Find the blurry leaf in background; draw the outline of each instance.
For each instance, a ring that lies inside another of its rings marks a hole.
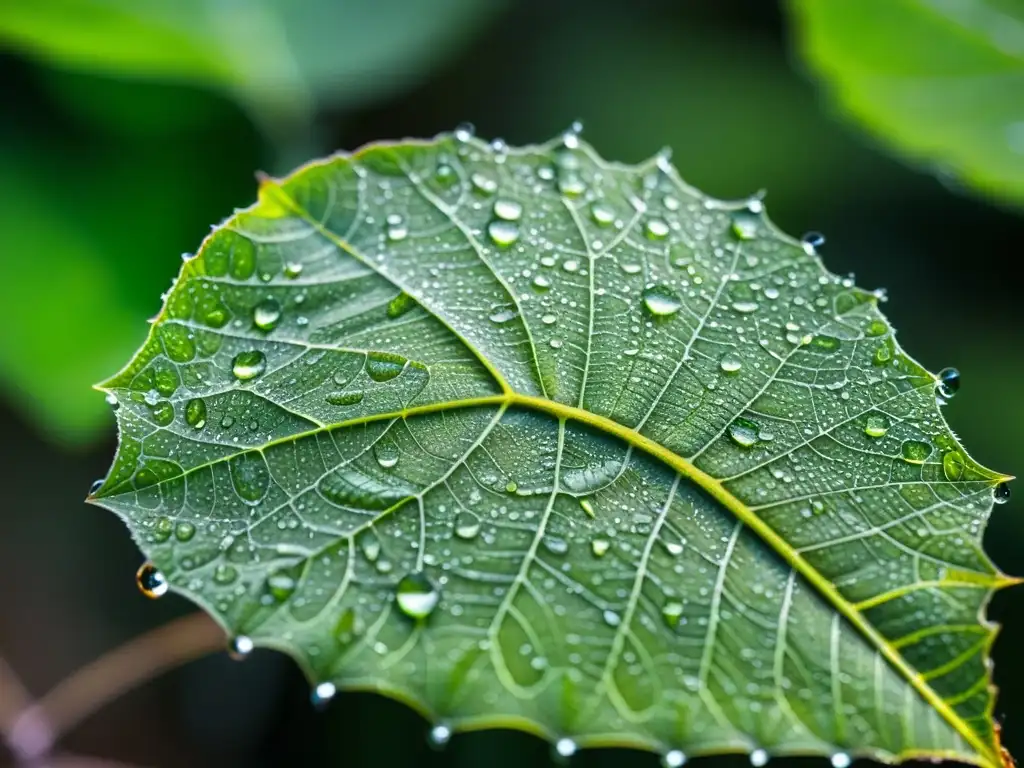
[[[864,125],[881,140],[917,162],[930,164],[986,194],[1024,205],[1024,5],[1017,0],[791,0],[799,48],[811,66],[824,81],[840,109]]]
[[[310,121],[315,105],[345,106],[381,99],[424,78],[434,64],[454,53],[476,28],[504,5],[494,0],[345,0],[265,0],[258,2],[195,0],[155,3],[132,0],[10,0],[0,8],[0,43],[63,67],[124,76],[203,83],[228,92],[241,102],[269,135],[279,138],[285,128]]]

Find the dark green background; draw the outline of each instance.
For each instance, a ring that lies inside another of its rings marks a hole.
[[[908,351],[933,370],[955,364],[964,373],[961,394],[946,408],[949,422],[980,461],[1010,474],[1024,472],[1024,310],[1021,303],[1024,216],[959,190],[950,179],[902,165],[834,114],[791,50],[782,12],[765,0],[534,2],[497,13],[434,69],[413,73],[418,84],[356,107],[319,109],[313,130],[291,141],[268,143],[233,101],[201,87],[62,71],[0,49],[0,409],[0,475],[4,489],[0,522],[0,653],[37,695],[104,650],[192,608],[176,597],[152,604],[137,593],[132,578],[140,558],[122,525],[111,515],[81,503],[91,481],[104,473],[115,443],[113,420],[88,384],[114,371],[140,342],[183,253],[194,250],[212,225],[255,198],[254,170],[285,172],[290,159],[355,147],[372,139],[431,135],[470,119],[481,136],[521,143],[545,140],[580,117],[586,139],[611,160],[638,161],[668,144],[684,179],[719,197],[740,197],[766,187],[769,214],[789,233],[818,230],[827,234],[824,261],[836,273],[855,272],[860,285],[889,289],[887,311]],[[242,665],[220,655],[189,665],[123,697],[82,724],[62,742],[71,750],[148,766],[546,765],[550,746],[524,734],[496,732],[457,736],[443,753],[427,748],[424,722],[400,705],[365,694],[341,694],[325,713],[311,711],[305,682],[286,659],[260,651]],[[1022,591],[998,595],[990,615],[1006,625],[994,653],[1000,696],[997,710],[1010,751],[1024,754],[1024,679]],[[1018,498],[996,511],[985,540],[995,561],[1009,573],[1024,574],[1022,503]],[[653,755],[610,750],[580,754],[573,766],[655,766]],[[715,758],[717,765],[746,765],[740,758]]]

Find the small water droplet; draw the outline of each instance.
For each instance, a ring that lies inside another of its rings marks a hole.
[[[615,211],[609,206],[602,203],[593,203],[590,210],[592,219],[598,226],[605,227],[610,226],[615,220]]]
[[[671,750],[666,752],[662,758],[662,765],[666,768],[680,768],[686,764],[687,760],[685,753],[680,750]]]
[[[450,727],[444,724],[437,724],[429,731],[429,741],[432,746],[441,747],[447,744],[450,740],[452,735],[452,731]]]
[[[752,211],[748,206],[748,208],[732,212],[732,218],[731,228],[734,235],[741,240],[751,240],[756,237],[760,226],[760,219],[758,212]]]
[[[514,493],[517,491],[518,487],[517,483],[513,480],[506,482],[505,491],[509,493]]]
[[[658,284],[644,289],[642,299],[647,310],[653,315],[661,317],[674,315],[682,306],[682,301],[675,292],[666,286]]]
[[[963,456],[959,451],[953,450],[947,452],[943,455],[942,464],[944,473],[947,479],[951,481],[956,481],[962,479],[965,469],[965,460]]]
[[[116,395],[112,392],[108,392],[105,396],[105,402],[115,410],[117,410],[120,404]]]
[[[318,709],[324,708],[333,699],[337,692],[335,684],[331,682],[321,682],[314,687],[311,696],[311,702],[314,707]]]
[[[213,580],[216,584],[223,585],[227,585],[232,583],[238,578],[238,571],[232,564],[221,564],[216,567],[213,576]]]
[[[239,353],[233,360],[232,367],[233,374],[239,381],[247,381],[256,378],[264,372],[266,367],[266,359],[264,354],[256,350]]]
[[[519,226],[513,222],[501,220],[496,220],[488,223],[488,234],[493,243],[500,247],[508,247],[515,243],[519,237]]]
[[[948,367],[941,370],[938,374],[937,393],[942,399],[947,400],[951,399],[959,390],[960,386],[960,373],[956,368]]]
[[[931,445],[925,442],[916,440],[906,440],[901,447],[901,452],[903,459],[909,463],[916,464],[923,464],[931,453],[933,449]]]
[[[402,216],[398,214],[391,214],[386,217],[387,230],[386,234],[389,241],[394,242],[398,242],[407,238],[409,231]]]
[[[581,507],[588,517],[592,518],[596,518],[595,512],[591,500],[588,498],[581,498],[579,501]]]
[[[494,215],[501,219],[508,221],[517,221],[522,217],[523,208],[521,204],[515,201],[498,198],[495,202],[493,208]]]
[[[252,639],[245,635],[238,635],[230,640],[228,652],[231,658],[235,660],[243,660],[251,654],[255,647]]]
[[[837,752],[831,756],[830,761],[833,768],[849,768],[851,761],[851,757],[847,753],[841,752]]]
[[[1008,481],[1004,481],[997,484],[994,490],[994,500],[996,504],[1005,504],[1011,499],[1011,490]]]
[[[468,540],[475,538],[479,533],[481,526],[480,520],[478,516],[471,512],[463,510],[458,513],[455,522],[455,534],[460,538]]]
[[[610,547],[610,543],[607,539],[598,538],[591,541],[591,547],[593,555],[599,558],[604,556],[608,551]]]
[[[576,753],[578,748],[576,743],[571,738],[560,738],[555,744],[555,751],[558,756],[562,758],[568,758],[572,756]]]
[[[400,610],[411,618],[418,620],[426,619],[436,607],[440,599],[440,592],[422,571],[408,573],[398,584],[395,596],[396,602]]]
[[[754,768],[761,768],[766,765],[769,760],[769,756],[766,750],[762,749],[754,749],[749,756],[749,761]]]
[[[267,298],[256,305],[253,312],[253,321],[255,326],[261,330],[266,331],[271,331],[276,327],[280,320],[282,313],[281,306],[277,300],[272,298]]]
[[[374,454],[379,466],[386,469],[390,469],[397,465],[399,458],[399,450],[397,445],[391,440],[383,440],[375,444],[374,450]]]
[[[562,141],[565,147],[569,149],[575,149],[579,147],[580,141],[580,134],[582,131],[582,123],[577,120],[572,123],[562,136]]]
[[[888,423],[884,416],[872,415],[867,418],[865,426],[865,434],[873,438],[879,438],[884,436],[888,430]]]
[[[645,232],[648,238],[656,240],[665,238],[669,233],[669,226],[664,220],[657,218],[647,220],[645,227]]]
[[[616,627],[620,625],[621,621],[621,616],[617,613],[611,610],[605,610],[603,613],[603,618],[606,624],[612,627]]]
[[[289,261],[284,266],[284,276],[289,279],[295,279],[299,277],[303,270],[303,264],[295,261]]]
[[[136,583],[139,589],[147,598],[154,599],[161,597],[167,593],[169,588],[168,582],[162,572],[157,569],[152,563],[147,561],[140,567],[136,573]]]
[[[734,442],[742,447],[751,447],[759,441],[759,425],[752,421],[742,417],[737,417],[730,425],[728,429],[730,436]]]
[[[462,143],[468,142],[475,134],[475,127],[472,122],[465,121],[460,123],[459,123],[454,132],[455,139]]]
[[[722,371],[728,373],[734,373],[739,371],[742,366],[742,360],[735,351],[727,351],[721,359],[720,366]]]
[[[200,398],[194,398],[187,401],[185,412],[185,417],[187,424],[195,429],[201,429],[206,425],[207,411],[207,407],[205,401]]]
[[[684,612],[684,606],[679,601],[670,601],[663,606],[662,611],[662,615],[667,625],[671,628],[676,628]]]

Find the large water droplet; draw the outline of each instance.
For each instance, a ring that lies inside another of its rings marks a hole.
[[[480,193],[489,195],[497,191],[498,185],[496,180],[480,172],[472,173],[470,180],[473,186]]]
[[[618,627],[621,623],[621,617],[617,612],[610,610],[605,610],[602,615],[606,624],[612,627]]]
[[[925,442],[916,440],[906,440],[901,447],[901,452],[903,459],[909,463],[916,464],[923,464],[931,453],[933,449],[931,445]]]
[[[205,401],[200,398],[193,398],[187,402],[185,412],[185,418],[188,425],[196,429],[201,429],[206,425],[207,409]]]
[[[742,314],[748,314],[756,312],[759,308],[759,305],[753,301],[734,301],[731,305],[732,309]]]
[[[673,315],[682,308],[682,301],[674,291],[666,286],[658,284],[647,288],[642,293],[642,299],[647,310],[653,315],[662,317]]]
[[[571,738],[562,738],[557,740],[554,746],[556,755],[562,758],[568,758],[572,756],[576,753],[578,748],[576,743]]]
[[[666,768],[680,768],[686,764],[687,760],[685,753],[680,750],[671,750],[666,752],[662,758],[662,765]]]
[[[92,496],[96,494],[105,483],[105,479],[101,478],[94,481],[90,486],[89,491],[89,495]]]
[[[396,589],[396,602],[400,610],[408,616],[417,620],[422,620],[428,617],[436,607],[440,599],[440,592],[427,577],[423,572],[414,572],[406,575],[399,583]]]
[[[816,250],[825,244],[825,236],[819,232],[813,231],[809,231],[802,236],[801,241],[805,251],[810,255],[816,253]]]
[[[942,464],[944,473],[947,479],[951,481],[956,481],[962,479],[965,469],[965,460],[963,456],[959,451],[953,450],[947,452],[943,455]]]
[[[598,226],[605,227],[610,226],[615,220],[615,211],[609,206],[602,203],[593,203],[590,210],[592,219]]]
[[[492,242],[496,245],[503,248],[513,245],[519,239],[519,228],[517,224],[513,222],[502,220],[494,220],[488,224],[488,234]]]
[[[731,226],[733,234],[740,240],[751,240],[756,237],[760,226],[760,216],[756,213],[748,208],[733,212]]]
[[[994,492],[994,500],[996,504],[1005,504],[1011,499],[1011,490],[1007,481],[1003,481],[996,485]]]
[[[276,602],[283,602],[289,598],[294,592],[297,586],[297,582],[291,573],[282,570],[270,574],[267,579],[266,584],[267,590]]]
[[[190,541],[194,536],[196,532],[195,524],[185,521],[181,521],[175,526],[174,533],[176,539],[180,542],[184,543]]]
[[[243,660],[251,654],[255,647],[252,639],[245,635],[238,635],[230,640],[228,652],[231,657],[235,660]]]
[[[518,202],[499,198],[494,202],[493,211],[496,217],[508,221],[517,221],[521,218],[523,211],[522,205]]]
[[[662,609],[662,616],[667,625],[671,628],[677,627],[684,611],[684,606],[679,601],[670,601],[665,604]]]
[[[367,356],[365,366],[366,371],[370,378],[377,382],[385,382],[395,378],[401,373],[406,362],[406,358],[394,354],[382,352],[369,352]]]
[[[136,583],[142,594],[151,599],[155,599],[161,597],[167,593],[169,586],[167,581],[162,572],[157,569],[151,562],[146,562],[140,567],[136,573]]]
[[[865,434],[873,438],[879,438],[885,435],[888,430],[888,423],[884,416],[872,415],[867,418],[865,426]]]
[[[455,139],[462,143],[468,142],[475,134],[475,127],[472,122],[465,121],[460,123],[459,123],[454,132]]]
[[[253,314],[253,321],[255,326],[261,330],[266,331],[271,331],[276,327],[281,318],[282,312],[280,303],[276,299],[268,298],[262,301],[255,306]]]
[[[488,316],[491,321],[498,324],[502,324],[510,321],[518,317],[518,311],[513,307],[500,307],[493,310]]]
[[[610,547],[610,543],[607,539],[599,538],[591,540],[591,546],[592,552],[595,557],[603,557],[608,551]]]
[[[669,234],[669,226],[664,220],[657,218],[647,220],[645,227],[645,232],[648,238],[656,240],[663,239]]]
[[[378,463],[382,468],[389,469],[395,467],[399,460],[399,450],[397,445],[391,440],[382,440],[374,446],[374,454]]]
[[[739,371],[742,366],[742,360],[735,351],[727,351],[721,359],[720,366],[722,371],[728,373],[734,373]]]
[[[284,270],[283,272],[285,277],[292,280],[298,278],[301,274],[303,270],[303,264],[299,262],[289,261],[284,266]]]
[[[759,441],[759,425],[752,421],[742,417],[737,417],[729,426],[728,430],[730,436],[735,443],[743,447],[751,447]]]
[[[214,571],[213,580],[217,585],[228,585],[234,582],[238,577],[238,570],[232,564],[219,564]]]
[[[460,538],[468,540],[475,538],[479,533],[481,527],[480,518],[475,514],[466,510],[458,512],[455,522],[455,534]]]
[[[830,762],[833,768],[849,768],[851,761],[851,757],[846,753],[842,752],[838,752],[831,755]]]
[[[937,394],[945,400],[951,399],[958,391],[960,387],[960,373],[956,368],[948,367],[943,369],[938,373]]]
[[[254,350],[240,353],[234,357],[232,365],[232,371],[234,376],[241,381],[245,381],[253,379],[260,375],[265,371],[266,365],[266,359],[264,353]]]
[[[408,229],[401,215],[392,213],[386,217],[387,231],[387,238],[389,241],[396,242],[404,240],[408,235]]]
[[[352,391],[350,392],[333,392],[326,395],[325,400],[328,404],[341,406],[354,405],[359,403],[363,400],[364,394],[360,391]]]
[[[762,749],[754,749],[749,756],[749,761],[754,768],[761,768],[766,765],[769,760],[769,756],[766,750]]]
[[[444,724],[439,724],[430,729],[429,736],[430,745],[437,747],[441,747],[447,744],[450,740],[452,735],[452,731],[450,727]]]
[[[328,682],[321,682],[314,687],[311,696],[311,702],[315,709],[323,709],[336,696],[337,689],[334,683]]]

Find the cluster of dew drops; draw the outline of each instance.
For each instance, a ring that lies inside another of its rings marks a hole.
[[[425,621],[440,601],[440,590],[423,573],[413,572],[400,579],[395,592],[395,602],[403,614],[416,621]],[[523,212],[521,204],[509,201],[498,201],[495,205],[496,218],[489,227],[488,235],[499,246],[509,246],[519,238],[518,222]],[[155,600],[170,591],[166,576],[148,560],[136,572],[136,584],[145,596]],[[252,380],[264,371],[267,362],[260,351],[241,352],[232,362],[232,372],[239,381]],[[648,311],[656,315],[670,315],[682,308],[679,299],[655,286],[645,290],[642,297]],[[960,387],[960,372],[952,367],[940,370],[936,380],[936,399],[943,405],[956,394]],[[281,320],[281,307],[276,301],[267,300],[254,308],[254,323],[261,329],[270,330]],[[757,426],[738,418],[729,429],[730,437],[740,447],[750,447],[759,441]],[[328,680],[314,685],[310,698],[315,708],[324,708],[337,693],[336,685]],[[240,660],[249,656],[256,647],[253,639],[245,635],[236,635],[229,643],[228,651],[232,658]],[[553,757],[560,761],[568,761],[579,749],[574,739],[564,737],[553,742]],[[443,747],[453,736],[453,727],[440,722],[429,730],[429,742],[436,747]],[[577,120],[561,135],[564,146],[572,150],[579,146],[582,125]],[[667,768],[678,768],[687,762],[687,755],[678,748],[663,752],[661,762]],[[808,232],[802,238],[804,250],[811,256],[826,242],[824,236],[817,232]],[[401,240],[408,234],[400,217],[390,217],[388,221],[388,239]],[[749,754],[750,764],[755,768],[766,765],[771,755],[764,749],[755,747]],[[465,143],[474,136],[475,130],[471,123],[462,123],[453,132],[457,141]],[[205,409],[190,401],[188,422],[194,426],[205,422]],[[999,482],[994,489],[994,501],[999,504],[1007,503],[1011,495],[1007,482]],[[832,754],[830,760],[832,768],[849,768],[851,755],[840,751]],[[886,432],[886,425],[869,420],[864,431],[871,437],[882,437]],[[736,372],[742,363],[727,356],[720,363],[725,373]],[[745,214],[759,215],[763,209],[761,199],[749,200]],[[499,158],[508,150],[503,141],[497,138],[490,145]],[[745,220],[741,215],[734,224],[738,237],[748,234],[743,229]],[[301,264],[288,266],[286,273],[291,277],[299,275]],[[99,479],[90,488],[91,496],[100,491],[106,481]],[[658,222],[652,222],[651,237],[663,236]],[[115,408],[118,404],[117,397],[111,392],[106,399]],[[609,215],[602,209],[595,209],[594,216],[600,218]],[[658,162],[668,162],[668,154],[663,151]]]

